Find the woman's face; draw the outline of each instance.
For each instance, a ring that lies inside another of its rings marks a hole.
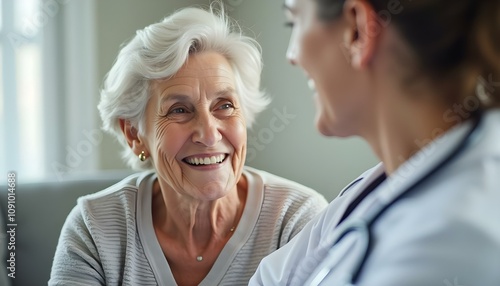
[[[206,201],[220,198],[235,188],[241,174],[246,154],[246,126],[236,91],[233,70],[224,56],[213,52],[204,52],[190,56],[184,66],[172,78],[153,81],[150,88],[151,98],[147,105],[145,141],[159,177],[168,187],[182,196],[187,196],[193,199]]]
[[[345,136],[356,135],[358,131],[359,109],[363,104],[361,88],[355,78],[345,46],[345,34],[348,30],[347,26],[342,18],[328,22],[322,22],[316,18],[316,2],[312,0],[285,0],[285,7],[289,24],[293,27],[288,49],[287,56],[291,63],[300,66],[304,71],[309,80],[310,87],[316,91],[315,98],[317,111],[316,116],[316,126],[321,133],[327,136]]]

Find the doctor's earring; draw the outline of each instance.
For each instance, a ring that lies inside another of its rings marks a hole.
[[[146,156],[144,151],[140,151],[142,152],[138,155],[138,157],[140,160],[140,161],[144,162],[146,160]]]

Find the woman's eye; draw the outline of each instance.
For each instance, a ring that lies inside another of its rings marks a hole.
[[[178,108],[174,108],[169,111],[168,114],[178,114],[187,113],[187,110],[185,108],[181,107],[176,107]]]
[[[215,109],[214,112],[219,116],[229,116],[233,114],[235,109],[236,109],[234,105],[229,101],[219,104]]]
[[[227,103],[223,104],[218,108],[223,109],[227,109],[234,108],[234,106],[230,103]]]

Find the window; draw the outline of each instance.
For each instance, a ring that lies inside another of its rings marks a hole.
[[[61,179],[69,173],[96,169],[97,151],[93,150],[78,162],[74,162],[74,153],[82,144],[85,134],[96,129],[95,110],[98,92],[95,68],[95,55],[94,48],[95,26],[93,16],[95,12],[95,0],[78,1],[62,0],[0,0],[0,158],[0,177],[10,171],[16,171],[20,181],[31,181],[51,177]]]
[[[1,65],[0,80],[1,84],[0,97],[0,117],[2,123],[0,127],[1,140],[0,145],[1,168],[3,175],[8,171],[23,170],[23,177],[36,178],[43,176],[44,147],[43,140],[38,140],[41,136],[43,111],[41,107],[42,94],[41,65],[41,41],[39,28],[33,19],[40,0],[26,0],[22,1],[6,0],[1,0],[1,7],[0,11],[2,21],[0,31],[0,61]]]

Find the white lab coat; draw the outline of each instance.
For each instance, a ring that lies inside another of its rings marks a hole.
[[[380,164],[364,173],[352,183],[317,217],[313,220],[290,242],[264,259],[250,281],[250,285],[304,285],[312,277],[324,277],[317,284],[332,286],[344,284],[361,256],[366,237],[359,231],[348,232],[333,248],[334,241],[339,238],[342,228],[356,220],[369,220],[384,207],[391,204],[375,221],[370,230],[371,235],[369,255],[363,265],[355,285],[376,286],[500,286],[500,109],[485,114],[468,147],[430,177],[424,180],[411,192],[396,201],[395,198],[440,163],[461,140],[472,126],[469,122],[452,129],[439,139],[428,145],[411,158],[364,199],[345,221],[336,226],[348,206],[375,178],[384,172],[384,166]]]

